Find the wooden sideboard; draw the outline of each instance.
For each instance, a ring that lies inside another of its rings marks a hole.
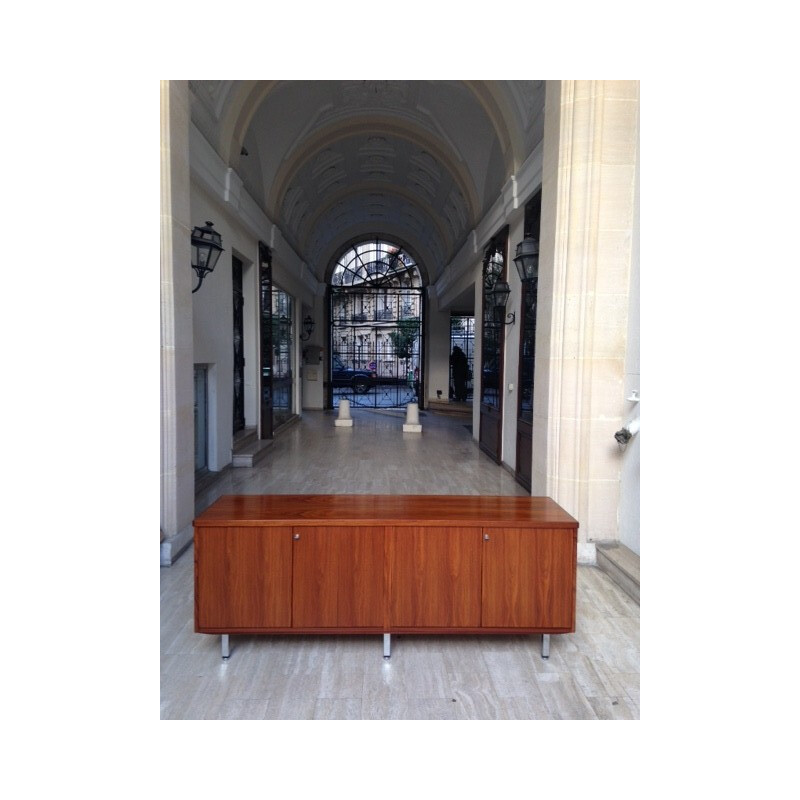
[[[577,540],[578,522],[549,498],[521,496],[361,495],[238,495],[222,497],[195,519],[195,632],[222,635],[222,657],[228,657],[230,634],[384,634],[384,656],[389,658],[391,635],[409,633],[510,634],[543,634],[543,657],[549,654],[549,634],[575,631]]]

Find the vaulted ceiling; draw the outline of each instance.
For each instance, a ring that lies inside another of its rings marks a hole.
[[[414,254],[431,281],[454,256],[473,228],[495,202],[506,182],[538,143],[543,135],[544,83],[540,81],[192,81],[192,121],[229,166],[242,178],[245,188],[321,282],[325,280],[332,260],[346,245],[363,236],[379,235],[397,241]]]

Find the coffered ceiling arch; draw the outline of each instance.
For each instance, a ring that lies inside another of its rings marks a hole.
[[[274,90],[282,84],[303,83],[290,81],[265,80],[224,81],[196,81],[197,84],[224,84],[225,94],[220,100],[224,105],[224,113],[220,113],[220,154],[226,162],[235,167],[239,160],[240,150],[254,115]],[[502,152],[510,156],[506,166],[511,168],[522,159],[522,140],[514,122],[514,116],[504,98],[502,87],[503,81],[464,81],[463,85],[473,93],[483,108],[502,145]],[[410,82],[368,81],[357,81],[347,83],[373,84],[406,83]],[[426,81],[434,85],[451,83],[444,81]],[[318,84],[332,84],[340,82],[328,81],[317,81]]]
[[[367,230],[393,238],[406,237],[405,245],[429,260],[430,277],[434,280],[500,195],[506,183],[524,161],[540,133],[536,127],[543,110],[544,89],[542,81],[331,81],[193,81],[193,118],[225,162],[239,174],[247,188],[298,255],[322,280],[330,253],[340,247],[346,231]]]
[[[341,210],[345,207],[354,208],[355,202],[364,198],[368,216],[373,220],[372,225],[388,225],[389,215],[396,220],[405,216],[424,220],[433,227],[433,234],[442,241],[452,244],[452,239],[456,232],[454,222],[449,228],[430,203],[417,196],[409,189],[396,185],[370,181],[360,183],[345,187],[331,194],[299,227],[298,233],[302,241],[313,244],[315,231],[325,226],[326,221],[337,208]],[[381,220],[380,224],[374,220]]]
[[[398,148],[397,140],[407,141],[420,150],[423,162],[428,162],[430,171],[434,173],[448,172],[467,202],[470,223],[474,224],[475,219],[480,210],[480,203],[474,181],[465,162],[456,158],[442,146],[441,140],[427,132],[402,121],[370,116],[360,116],[357,120],[349,119],[340,121],[316,132],[284,156],[284,160],[274,178],[274,183],[267,200],[268,212],[284,196],[293,178],[310,161],[326,151],[339,145],[346,147],[358,146],[358,140],[368,139],[387,140],[386,146],[375,141],[375,159],[382,153],[388,157],[391,151]],[[440,166],[425,158],[425,154],[432,157]]]

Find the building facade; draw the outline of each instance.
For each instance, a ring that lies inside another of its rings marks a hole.
[[[548,495],[579,520],[579,560],[593,563],[596,542],[618,541],[639,553],[639,432],[622,444],[614,434],[639,425],[639,83],[635,81],[163,81],[161,87],[161,564],[169,565],[191,541],[198,469],[213,474],[231,466],[237,432],[253,428],[262,437],[280,435],[280,426],[309,410],[335,407],[336,364],[352,353],[347,369],[373,371],[382,385],[402,384],[408,392],[385,395],[400,406],[414,396],[423,407],[449,396],[451,317],[474,316],[472,427],[475,443],[516,474],[524,474],[533,495]],[[199,289],[191,264],[191,231],[210,220],[221,237],[224,252]],[[539,241],[539,265],[536,285],[522,283],[513,262],[516,246],[528,235]],[[387,243],[379,257],[366,256],[342,277],[341,259],[375,241]],[[488,304],[500,280],[511,290],[500,319]],[[400,289],[418,290],[418,300],[401,299]],[[403,318],[419,322],[416,330],[399,326]],[[349,328],[336,329],[344,314]]]

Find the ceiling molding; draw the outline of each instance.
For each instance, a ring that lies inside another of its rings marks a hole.
[[[291,160],[284,161],[276,174],[266,201],[268,212],[274,214],[296,175],[321,152],[335,144],[351,138],[363,138],[371,135],[384,137],[393,136],[409,142],[431,153],[447,170],[467,203],[468,215],[468,227],[473,225],[481,206],[474,182],[465,163],[457,155],[445,151],[441,146],[439,138],[419,126],[392,118],[373,115],[363,115],[337,121],[321,129],[300,144],[293,152]]]
[[[304,248],[308,246],[313,233],[326,214],[330,212],[336,205],[349,198],[371,193],[379,193],[389,196],[399,198],[420,210],[435,228],[438,236],[442,243],[444,251],[448,253],[456,244],[453,238],[444,225],[439,215],[430,204],[426,203],[409,189],[393,184],[366,181],[361,183],[345,187],[331,196],[324,205],[320,206],[311,217],[304,221],[298,233],[299,241],[297,246]]]

